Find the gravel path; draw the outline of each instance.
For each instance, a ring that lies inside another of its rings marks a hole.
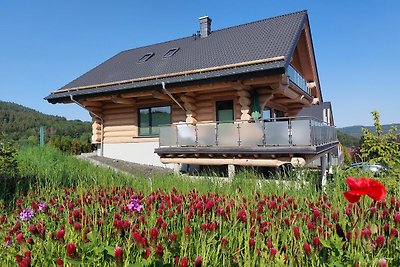
[[[135,163],[98,156],[90,153],[91,154],[84,154],[77,157],[85,159],[93,163],[93,164],[111,168],[117,171],[119,171],[135,176],[140,176],[144,177],[157,176],[174,173],[169,169],[156,166]]]

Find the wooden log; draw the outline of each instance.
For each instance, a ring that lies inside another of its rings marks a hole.
[[[79,102],[86,107],[100,107],[100,108],[102,107],[104,103],[99,101],[95,101],[88,99],[89,100],[79,101]]]
[[[113,132],[105,132],[104,135],[105,139],[107,137],[131,137],[133,138],[134,136],[133,131],[115,131]]]
[[[230,90],[213,92],[209,92],[205,94],[199,94],[196,98],[196,99],[198,102],[203,101],[208,101],[213,100],[213,102],[215,98],[232,97],[234,94],[234,92],[231,88]]]
[[[183,120],[183,122],[186,118],[186,114],[185,113],[175,114],[173,113],[171,117],[172,122],[177,122],[175,121]]]
[[[131,108],[132,107],[128,108],[116,109],[111,109],[103,110],[103,115],[110,115],[119,114],[123,114],[127,113],[135,115],[137,114],[137,109],[135,108]]]
[[[162,100],[166,100],[170,101],[172,99],[167,95],[157,91],[156,91],[152,93],[152,97],[158,99]]]
[[[168,106],[177,105],[171,100],[165,100],[157,99],[151,98],[153,99],[146,99],[138,100],[137,105],[138,108],[143,108],[155,106]]]
[[[290,158],[268,159],[258,159],[248,158],[250,159],[242,158],[167,158],[161,157],[161,162],[165,164],[176,163],[190,164],[199,165],[229,165],[227,164],[246,166],[255,166],[276,167],[280,166],[283,164],[291,163]],[[213,155],[208,155],[211,156]]]
[[[92,97],[84,100],[93,102],[98,101],[107,101],[111,100],[111,96],[100,96],[96,97]]]
[[[136,104],[134,105],[126,105],[114,103],[108,102],[104,104],[103,108],[104,110],[111,109],[130,108],[128,107],[136,108]]]
[[[99,136],[92,136],[91,140],[92,144],[99,143],[101,142],[101,137]]]
[[[243,97],[250,98],[251,96],[252,95],[248,92],[250,91],[241,90],[237,90],[236,93],[239,97]]]
[[[191,103],[186,103],[186,101],[183,105],[186,110],[195,111],[196,109],[196,105]]]
[[[138,128],[137,126],[133,125],[125,125],[121,126],[108,126],[104,127],[104,132],[124,132],[122,131],[136,132]]]
[[[256,85],[265,84],[276,83],[280,81],[281,79],[281,75],[269,75],[271,76],[266,76],[254,78],[247,79],[242,81],[242,84],[245,85]]]
[[[133,138],[131,137],[105,137],[104,139],[104,143],[131,143],[133,142]]]
[[[112,96],[112,102],[117,104],[126,105],[135,105],[136,103],[135,99],[131,98],[125,98],[114,96]]]
[[[106,121],[115,120],[136,118],[137,116],[136,114],[134,115],[130,113],[122,113],[118,114],[114,114],[106,115],[103,116],[103,120]]]
[[[137,124],[135,120],[133,119],[123,119],[125,120],[119,119],[121,120],[115,120],[105,121],[104,124],[105,127],[109,126],[113,126],[128,125],[133,125]]]
[[[249,106],[251,103],[251,99],[246,97],[240,97],[239,99],[239,103],[242,107],[245,106]]]
[[[209,108],[214,106],[214,105],[213,101],[209,100],[208,101],[204,101],[196,102],[197,109],[198,108]]]

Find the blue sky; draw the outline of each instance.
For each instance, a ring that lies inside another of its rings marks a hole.
[[[50,0],[32,1],[22,1],[0,0],[0,100],[15,102],[35,109],[43,113],[63,116],[69,119],[90,120],[88,113],[76,105],[49,104],[42,99],[51,91],[61,87],[122,50],[138,47],[191,35],[198,30],[198,17],[208,15],[213,19],[212,29],[218,29],[305,9],[308,9],[319,74],[324,100],[332,102],[335,122],[338,127],[356,125],[371,125],[373,121],[370,112],[375,109],[381,113],[381,123],[400,123],[400,27],[400,0],[371,1],[317,1],[307,0],[214,1],[210,0],[196,1],[121,1],[83,1],[79,0],[59,1]]]

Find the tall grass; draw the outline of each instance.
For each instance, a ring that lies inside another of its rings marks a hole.
[[[171,174],[156,174],[151,177],[147,177],[132,175],[99,166],[96,166],[89,162],[70,155],[67,155],[54,148],[50,147],[41,148],[37,147],[28,147],[19,151],[18,155],[19,169],[20,175],[28,185],[18,188],[25,190],[30,187],[33,190],[56,187],[89,187],[104,186],[123,187],[128,186],[133,187],[137,191],[148,193],[158,189],[169,190],[173,187],[182,192],[185,193],[195,189],[202,194],[210,192],[225,194],[239,193],[245,197],[251,196],[257,191],[267,194],[297,194],[301,191],[301,195],[318,198],[322,193],[316,190],[316,181],[320,178],[315,173],[304,170],[291,171],[286,173],[280,174],[273,178],[267,180],[260,176],[253,169],[245,169],[237,174],[232,181],[214,176],[196,178],[185,176],[179,176]]]

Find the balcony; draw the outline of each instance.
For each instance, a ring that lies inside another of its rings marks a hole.
[[[164,156],[173,157],[178,154],[186,156],[190,154],[199,154],[242,155],[250,154],[253,155],[292,155],[301,154],[302,158],[306,154],[311,156],[319,154],[332,148],[337,145],[336,129],[330,126],[325,123],[312,118],[305,117],[297,118],[285,118],[255,122],[210,123],[198,123],[197,125],[183,124],[177,124],[160,127],[159,147],[154,151],[162,157]]]
[[[291,65],[289,65],[287,70],[287,74],[291,82],[303,91],[310,95],[310,92],[307,86],[307,83],[303,76]]]

